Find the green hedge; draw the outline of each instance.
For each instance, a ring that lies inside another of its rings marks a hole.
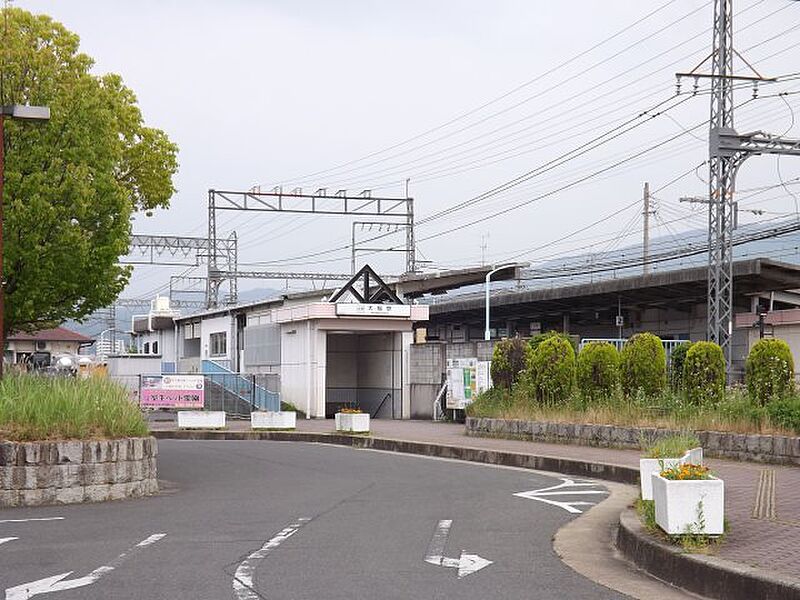
[[[720,346],[712,342],[701,341],[691,345],[685,356],[683,371],[683,385],[689,401],[694,404],[698,405],[719,403],[723,398],[725,389],[726,371],[726,365],[724,356]]]
[[[775,398],[782,398],[793,391],[794,383],[794,362],[789,346],[785,341],[777,339],[760,339],[751,349],[746,361],[746,385],[751,398],[763,405]]]
[[[683,388],[683,375],[684,365],[687,353],[692,344],[691,342],[685,342],[674,347],[670,353],[669,364],[669,381],[672,389],[679,390]]]
[[[619,383],[620,375],[620,356],[615,346],[607,342],[599,341],[586,343],[578,355],[577,362],[577,379],[579,388],[582,394],[591,399],[607,398],[613,393]]]
[[[800,398],[795,397],[773,400],[767,407],[767,411],[772,425],[792,431],[796,433],[800,433]]]
[[[621,377],[623,392],[629,397],[642,393],[649,397],[654,397],[659,395],[663,392],[666,385],[666,355],[660,338],[652,333],[638,333],[629,338],[623,347],[621,354]]]
[[[507,389],[511,389],[521,375],[528,367],[532,351],[526,342],[518,338],[504,339],[496,343],[494,347],[491,364],[491,374],[493,385]]]
[[[541,342],[533,353],[530,362],[529,378],[533,385],[537,401],[555,404],[564,402],[569,399],[575,387],[576,369],[575,353],[572,344],[562,336],[552,336]]]
[[[572,336],[556,331],[548,331],[548,332],[535,335],[529,341],[529,345],[534,352],[542,342],[553,337],[558,337],[570,343],[573,349],[574,354],[577,356],[579,351],[578,344],[578,336]]]

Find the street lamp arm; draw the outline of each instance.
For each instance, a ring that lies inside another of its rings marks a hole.
[[[485,279],[485,323],[484,340],[488,342],[491,338],[490,329],[490,284],[491,276],[502,270],[518,266],[518,263],[508,263],[496,267],[487,273]]]

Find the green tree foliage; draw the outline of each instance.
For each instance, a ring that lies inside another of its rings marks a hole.
[[[578,342],[577,338],[563,333],[551,330],[547,332],[538,334],[532,337],[529,341],[530,347],[534,352],[542,342],[552,337],[559,337],[570,343],[576,356],[578,355]]]
[[[608,342],[596,341],[587,343],[578,354],[577,363],[577,376],[578,386],[582,394],[591,399],[608,398],[614,391],[619,382],[620,358],[617,348]]]
[[[112,302],[129,280],[130,268],[118,264],[118,257],[127,253],[133,213],[166,206],[174,192],[172,178],[177,169],[177,148],[162,131],[145,126],[133,92],[114,74],[92,75],[93,59],[79,51],[79,37],[46,15],[35,15],[20,9],[5,9],[8,26],[0,29],[0,56],[3,81],[1,104],[49,105],[52,117],[48,123],[27,123],[6,119],[5,223],[6,331],[38,328],[68,319],[79,319]]]
[[[788,398],[777,399],[771,402],[767,406],[767,411],[772,425],[792,431],[796,433],[800,433],[800,398],[796,397],[786,397]]]
[[[534,388],[537,400],[541,402],[556,404],[565,402],[574,390],[576,375],[576,362],[575,353],[571,344],[564,336],[551,336],[539,344],[531,357],[528,377]]]
[[[491,374],[493,385],[510,390],[527,367],[530,356],[532,352],[527,344],[519,338],[504,339],[496,343],[494,347],[491,364]]]
[[[692,344],[691,342],[685,342],[674,347],[670,355],[669,364],[669,381],[673,389],[678,390],[683,389],[683,375],[684,365],[687,353]]]
[[[763,405],[775,398],[781,398],[793,391],[794,383],[794,363],[790,348],[785,341],[777,339],[760,339],[751,349],[746,361],[746,383],[748,392],[752,399]]]
[[[666,355],[660,338],[654,334],[645,332],[633,335],[624,345],[621,354],[621,378],[623,390],[626,396],[630,397],[640,392],[649,397],[655,397],[662,393],[666,384]]]
[[[683,371],[683,385],[689,401],[696,405],[717,404],[723,399],[725,389],[726,367],[725,359],[721,347],[712,342],[701,341],[691,345],[685,356]]]

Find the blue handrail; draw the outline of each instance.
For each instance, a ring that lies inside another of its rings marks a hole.
[[[202,360],[203,374],[211,381],[254,407],[262,410],[275,411],[280,410],[280,397],[277,392],[273,392],[256,383],[254,377],[249,377],[232,371],[212,360]]]

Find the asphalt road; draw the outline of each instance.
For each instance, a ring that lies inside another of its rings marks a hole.
[[[0,510],[0,539],[17,537],[0,543],[0,588],[9,600],[44,597],[50,600],[135,599],[248,600],[252,599],[485,599],[502,598],[551,599],[602,599],[623,597],[580,576],[561,563],[552,550],[552,536],[559,527],[576,516],[559,505],[512,495],[562,484],[562,479],[523,471],[339,447],[290,442],[160,441],[159,474],[163,493],[151,498],[90,505]],[[568,494],[563,492],[604,490],[597,484],[555,489],[539,498],[555,502],[601,501],[603,494]],[[43,593],[32,596],[19,586],[46,578],[55,579],[34,585]],[[478,555],[492,563],[470,574],[482,561],[469,556]],[[58,520],[13,522],[9,520],[62,517]]]

